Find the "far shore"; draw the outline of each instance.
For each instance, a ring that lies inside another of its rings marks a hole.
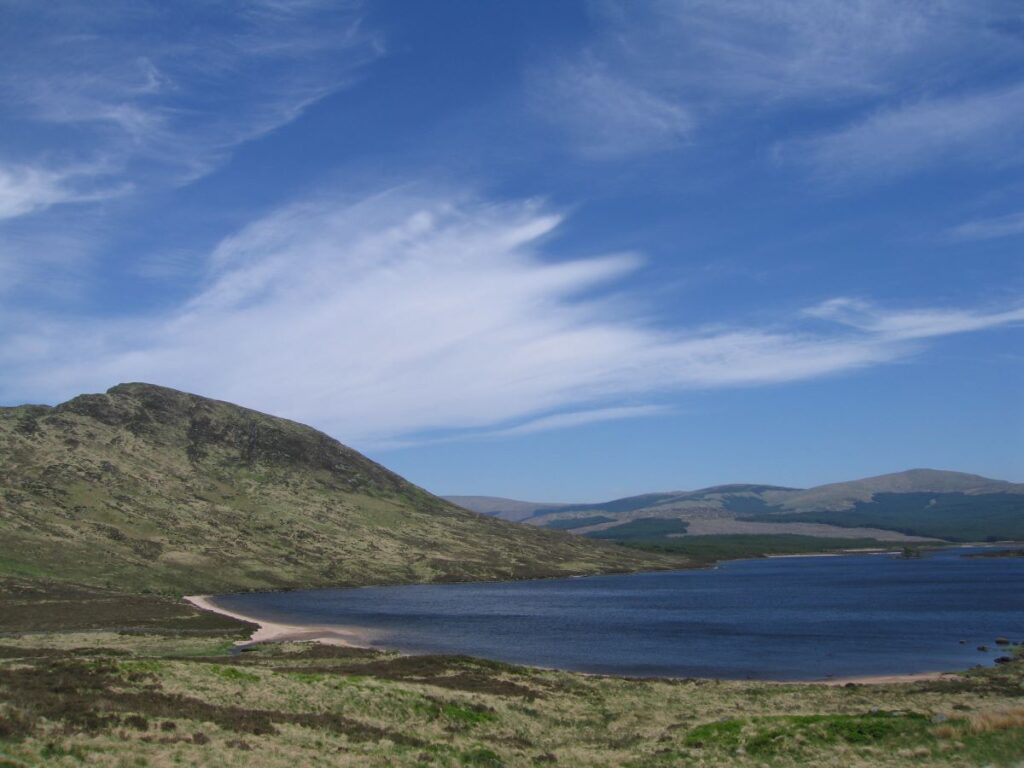
[[[876,555],[897,554],[900,550],[893,548],[888,549],[880,548],[862,548],[860,549],[846,549],[830,551],[799,553],[771,554],[766,554],[761,557],[768,559],[781,559],[800,558],[823,557],[838,557],[846,555]],[[739,559],[752,559],[750,558],[736,558]]]
[[[202,610],[216,613],[249,623],[258,625],[258,629],[246,641],[240,641],[235,645],[247,645],[251,643],[278,642],[315,642],[323,644],[361,648],[371,648],[367,634],[355,628],[333,625],[293,625],[265,620],[228,610],[216,604],[209,595],[183,596],[185,601]]]

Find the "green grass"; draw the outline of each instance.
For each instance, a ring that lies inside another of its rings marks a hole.
[[[250,682],[257,682],[261,679],[259,676],[242,670],[235,667],[217,667],[215,666],[210,669],[214,674],[221,678],[226,680],[245,683]]]
[[[440,706],[440,714],[448,719],[459,723],[468,724],[476,724],[497,721],[497,717],[494,713],[482,708],[451,703]]]

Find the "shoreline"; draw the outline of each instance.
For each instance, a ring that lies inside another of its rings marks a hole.
[[[258,626],[248,640],[236,641],[235,646],[246,646],[256,643],[281,642],[313,642],[328,645],[379,650],[390,650],[373,647],[365,633],[350,627],[331,625],[301,625],[287,624],[260,619],[223,608],[214,603],[211,595],[192,595],[181,598],[198,609],[223,615]],[[700,679],[740,683],[761,683],[775,685],[816,685],[825,686],[906,684],[921,681],[954,680],[962,676],[957,672],[920,672],[914,673],[887,675],[871,675],[811,680],[750,680],[723,678],[704,678]],[[587,675],[618,677],[617,675],[605,675],[529,665],[523,665],[533,668]],[[658,679],[671,680],[678,678],[665,677]]]
[[[256,643],[275,642],[314,642],[322,644],[395,652],[405,655],[409,655],[396,650],[373,645],[367,632],[354,627],[335,625],[295,625],[260,619],[223,608],[214,602],[211,595],[186,595],[181,598],[198,609],[219,614],[258,626],[248,640],[236,641],[235,646],[245,646]],[[926,681],[955,680],[962,678],[962,671],[930,671],[901,674],[867,675],[805,680],[782,680],[766,679],[757,681],[725,678],[699,678],[724,682],[757,682],[776,685],[817,685],[831,687],[850,685],[874,685],[907,684]],[[839,557],[853,555],[882,555],[896,553],[896,549],[872,549],[760,555],[764,558]],[[714,569],[722,562],[755,559],[759,557],[738,557],[703,563],[696,563],[687,568],[641,571],[612,572],[617,575],[638,575],[646,573],[660,573],[673,570]],[[1004,548],[1008,543],[993,542],[975,543],[952,543],[948,546],[933,546],[934,550],[968,547]],[[577,574],[579,575],[543,577],[541,579],[586,578],[613,574]],[[579,674],[593,674],[569,670],[553,670]],[[524,665],[532,668],[547,669],[533,665]],[[670,680],[677,678],[665,677],[659,679]],[[365,585],[370,586],[391,586],[387,585]]]
[[[895,547],[891,549],[874,548],[856,549],[846,549],[830,551],[799,553],[765,554],[758,557],[768,559],[818,558],[825,557],[840,557],[850,555],[874,555],[897,554],[900,550]],[[760,559],[758,558],[735,558],[738,559]]]
[[[244,646],[256,643],[277,642],[315,642],[323,644],[359,648],[372,648],[366,633],[351,627],[332,625],[304,625],[286,624],[257,618],[226,609],[216,604],[210,595],[188,595],[181,598],[186,602],[201,610],[215,613],[258,626],[247,640],[237,641],[235,646]]]
[[[962,672],[920,672],[901,674],[856,676],[836,678],[830,678],[808,681],[795,681],[795,684],[832,686],[834,687],[850,685],[872,685],[901,684],[925,681],[936,681],[940,680],[951,681],[962,679]]]

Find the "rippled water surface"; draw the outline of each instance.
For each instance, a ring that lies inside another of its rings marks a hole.
[[[712,569],[535,581],[336,589],[217,596],[219,605],[254,617],[294,624],[333,624],[363,628],[376,645],[412,652],[458,653],[547,667],[636,676],[689,676],[734,678],[801,679],[962,669],[979,663],[988,664],[1003,651],[992,642],[998,635],[1024,642],[1024,558],[967,558],[962,555],[979,550],[961,548],[932,553],[909,561],[888,555],[776,558],[727,562]],[[976,650],[982,643],[992,649],[988,654]]]

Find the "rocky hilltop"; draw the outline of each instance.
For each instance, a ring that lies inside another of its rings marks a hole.
[[[469,512],[430,494],[328,436],[309,427],[226,403],[153,385],[118,384],[103,394],[82,395],[55,407],[30,405],[0,409],[0,575],[21,575],[127,589],[181,592],[535,577],[661,567],[680,561],[644,555],[558,533],[515,525]]]

